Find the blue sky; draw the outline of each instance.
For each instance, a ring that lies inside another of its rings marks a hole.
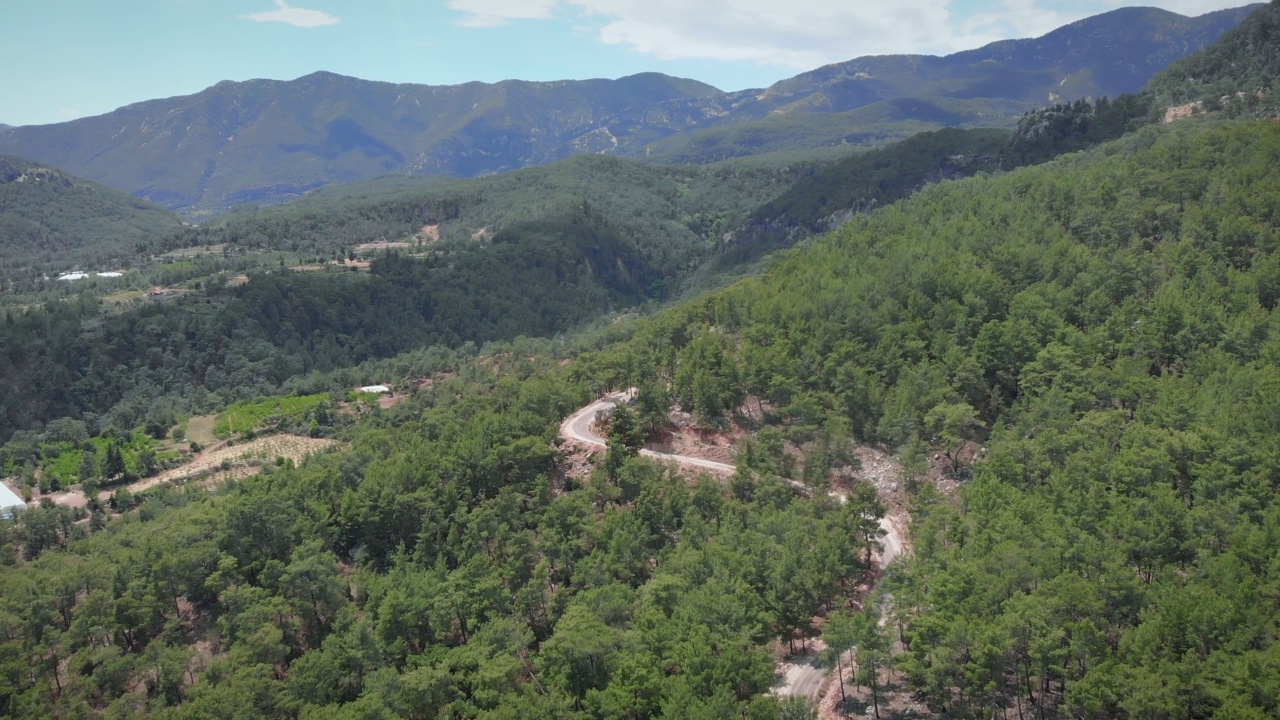
[[[1038,36],[1062,24],[1126,4],[1116,0],[896,0],[872,3],[854,0],[124,0],[0,0],[0,124],[40,124],[104,113],[135,101],[194,93],[221,80],[292,79],[320,69],[375,80],[437,84],[509,79],[546,80],[622,76],[650,70],[694,78],[727,90],[761,87],[819,65],[869,54],[954,52],[1001,38]],[[1240,0],[1157,0],[1147,3],[1190,15],[1243,4]]]

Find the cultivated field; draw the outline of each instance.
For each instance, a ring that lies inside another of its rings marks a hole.
[[[178,483],[197,478],[224,468],[224,464],[230,467],[248,467],[255,468],[274,462],[277,457],[282,457],[297,463],[302,462],[305,458],[338,444],[334,440],[311,438],[294,435],[282,434],[260,438],[241,444],[225,445],[199,453],[187,464],[133,484],[128,487],[131,492],[138,492],[167,482]]]

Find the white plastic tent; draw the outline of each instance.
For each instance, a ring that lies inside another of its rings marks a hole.
[[[8,517],[12,515],[12,509],[18,507],[25,507],[26,503],[5,484],[0,483],[0,517]]]

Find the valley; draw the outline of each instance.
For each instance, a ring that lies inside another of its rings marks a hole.
[[[1151,8],[1119,8],[1040,36],[949,55],[855,58],[740,94],[655,72],[613,80],[432,86],[370,82],[331,73],[234,83],[64,124],[0,129],[0,148],[40,159],[0,158],[0,479],[18,498],[0,521],[0,717],[366,720],[569,718],[1254,720],[1280,713],[1280,193],[1280,1],[1190,18]],[[300,32],[339,30],[349,19],[279,2],[271,17],[330,19]]]

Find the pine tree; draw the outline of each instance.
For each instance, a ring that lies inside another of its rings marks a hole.
[[[113,442],[108,447],[103,470],[104,476],[108,479],[113,479],[124,475],[126,471],[126,467],[122,453],[119,447],[118,443]]]

